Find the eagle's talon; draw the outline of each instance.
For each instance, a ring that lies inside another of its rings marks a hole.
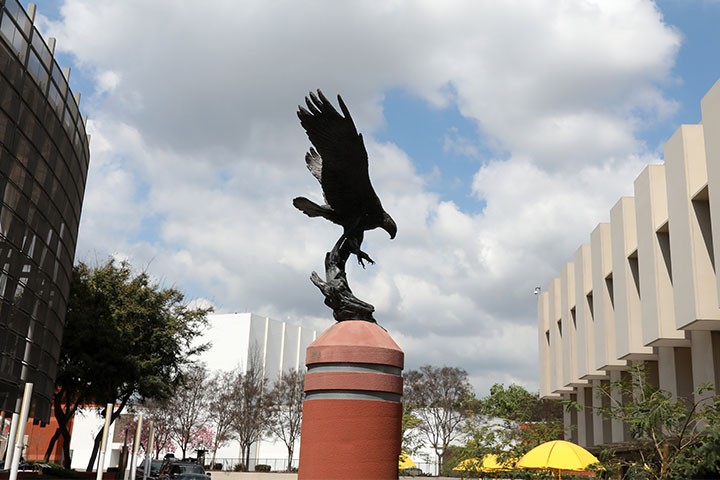
[[[363,267],[363,270],[366,266],[364,262],[366,261],[370,264],[375,264],[374,260],[371,259],[366,253],[362,251],[358,251],[357,256],[358,263]]]

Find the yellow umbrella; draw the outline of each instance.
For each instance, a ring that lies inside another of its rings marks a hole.
[[[522,468],[541,469],[549,469],[557,472],[559,479],[561,471],[583,471],[587,470],[588,466],[598,462],[597,458],[582,447],[573,443],[561,440],[556,440],[544,443],[534,448],[527,453],[517,462],[517,466]]]
[[[496,454],[486,454],[481,461],[476,458],[469,458],[460,462],[457,466],[452,469],[455,471],[461,471],[478,473],[480,472],[507,471],[513,468],[511,462],[499,462]]]
[[[406,454],[405,453],[401,453],[399,457],[399,469],[403,469],[416,467],[416,465],[414,461]]]
[[[478,473],[482,470],[483,464],[479,459],[475,458],[469,458],[459,462],[457,466],[453,468],[454,471],[458,471]]]
[[[497,455],[493,454],[487,454],[483,457],[482,468],[483,471],[508,471],[513,469],[512,462],[506,461],[500,462]]]

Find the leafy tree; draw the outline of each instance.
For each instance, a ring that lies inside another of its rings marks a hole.
[[[304,393],[303,389],[304,373],[296,370],[288,370],[276,381],[270,393],[269,398],[271,405],[269,424],[270,433],[285,443],[288,453],[287,464],[287,470],[291,472],[294,453],[295,444],[300,435]]]
[[[426,365],[417,370],[410,370],[404,374],[404,390],[403,401],[406,413],[413,415],[418,421],[416,428],[435,451],[439,468],[439,472],[443,472],[443,455],[453,441],[459,438],[463,432],[463,427],[468,416],[470,406],[475,398],[465,370],[455,367],[435,367]]]
[[[517,460],[529,450],[542,443],[563,437],[562,405],[558,401],[541,399],[537,393],[531,393],[519,385],[511,385],[507,388],[502,384],[496,384],[491,387],[489,396],[479,400],[474,407],[477,414],[469,423],[467,431],[469,439],[459,458],[480,458],[489,453],[495,454],[501,462],[512,462]]]
[[[627,473],[626,478],[661,480],[695,478],[702,474],[711,473],[717,475],[720,465],[720,396],[707,396],[712,386],[702,386],[694,392],[694,400],[673,397],[648,381],[644,365],[638,364],[629,371],[629,379],[623,379],[598,388],[596,393],[607,396],[610,400],[610,406],[601,410],[604,415],[624,422],[629,426],[631,435],[638,446],[638,457],[620,461],[621,466]],[[616,400],[619,396],[633,400],[621,402]],[[613,397],[612,392],[621,394]],[[611,456],[618,463],[617,457]]]
[[[232,430],[241,447],[242,462],[245,468],[249,468],[250,452],[251,446],[262,438],[267,429],[268,420],[270,411],[267,390],[267,379],[264,377],[259,357],[255,350],[249,354],[249,362],[244,372],[238,367],[233,384],[233,403],[234,413],[232,421]]]
[[[416,454],[423,446],[423,442],[418,433],[417,427],[421,424],[421,420],[411,413],[408,408],[404,406],[401,424],[401,451],[406,454],[411,456]]]
[[[206,316],[210,309],[189,308],[182,293],[174,288],[162,288],[151,280],[147,272],[135,273],[127,262],[117,262],[112,259],[94,268],[81,262],[74,268],[65,329],[61,351],[54,402],[59,433],[63,438],[65,451],[69,446],[68,423],[78,406],[90,404],[100,405],[113,404],[112,421],[116,420],[131,400],[145,398],[163,399],[170,396],[174,387],[181,378],[183,369],[193,363],[193,356],[204,350],[206,345],[197,346],[192,343],[206,325]],[[94,467],[102,436],[102,428],[96,437],[88,466],[88,472]],[[68,465],[70,460],[67,450],[63,461]]]
[[[211,465],[215,463],[215,458],[217,450],[232,438],[232,428],[234,416],[234,397],[236,372],[226,372],[218,371],[210,379],[208,383],[208,393],[209,397],[208,408],[208,421],[213,427],[215,434],[211,445],[212,455]]]
[[[70,436],[69,423],[80,406],[94,401],[107,386],[102,373],[112,368],[112,360],[105,355],[112,347],[113,329],[107,324],[96,320],[107,316],[107,306],[97,294],[90,281],[91,269],[86,265],[81,263],[72,270],[71,288],[56,381],[56,389],[53,399],[53,410],[58,426],[48,445],[45,454],[45,461],[48,461],[57,441],[62,437],[62,463],[65,468],[70,468]],[[96,355],[101,350],[103,355]]]
[[[487,416],[518,422],[562,421],[562,405],[555,400],[540,399],[538,393],[531,393],[521,386],[513,384],[506,388],[501,384],[495,384],[491,387],[489,396],[480,401],[481,413]]]

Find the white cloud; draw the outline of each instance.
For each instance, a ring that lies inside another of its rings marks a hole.
[[[295,107],[310,89],[321,87],[329,96],[341,91],[365,140],[371,157],[371,176],[381,199],[400,227],[393,243],[382,231],[367,233],[365,249],[379,263],[364,270],[349,265],[349,280],[356,295],[377,305],[377,317],[405,350],[409,367],[432,363],[466,367],[481,394],[491,383],[515,381],[537,387],[534,288],[555,274],[622,193],[631,193],[632,181],[648,159],[637,129],[672,112],[675,106],[657,86],[667,81],[679,44],[679,34],[665,25],[655,5],[647,1],[543,1],[531,2],[417,1],[371,2],[220,1],[207,4],[164,1],[65,0],[62,20],[46,27],[93,85],[81,105],[92,120],[92,162],[81,228],[79,257],[122,251],[158,276],[215,304],[222,311],[248,310],[325,329],[332,316],[308,278],[311,270],[321,270],[324,255],[340,233],[334,225],[295,212],[289,201],[298,194],[320,199],[320,189],[301,161],[309,144],[295,117]],[[453,104],[482,131],[482,138],[450,138],[448,146],[473,154],[483,141],[502,150],[475,173],[471,193],[485,203],[481,213],[471,213],[429,191],[408,155],[393,144],[375,142],[372,133],[383,125],[383,98],[389,88],[400,88],[440,107]]]
[[[121,81],[120,76],[116,72],[110,71],[102,71],[97,76],[97,91],[99,94],[112,93],[119,85]]]

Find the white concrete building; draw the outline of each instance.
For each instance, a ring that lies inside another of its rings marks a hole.
[[[316,331],[250,313],[239,314],[214,314],[208,316],[210,325],[201,341],[212,343],[211,348],[201,357],[209,370],[231,370],[239,366],[243,368],[247,366],[254,349],[258,352],[265,376],[271,382],[277,379],[282,372],[289,370],[304,371],[306,349],[317,336]],[[284,443],[266,440],[254,445],[254,451],[251,456],[263,463],[278,459],[284,460],[288,455]],[[231,441],[228,445],[220,449],[216,454],[216,460],[224,459],[226,464],[231,464],[240,457],[240,450],[237,442]],[[299,440],[295,450],[295,460],[299,459]],[[281,464],[276,468],[280,468],[285,465]]]
[[[233,314],[212,314],[208,316],[209,326],[202,338],[201,342],[210,342],[212,346],[201,358],[209,370],[231,370],[239,366],[244,368],[247,364],[253,349],[257,349],[266,376],[271,382],[288,369],[300,370],[305,368],[305,352],[308,346],[316,338],[316,331],[250,313],[235,313]]]
[[[210,371],[227,371],[246,367],[254,350],[258,354],[266,377],[271,382],[277,379],[284,370],[305,370],[305,352],[308,346],[316,337],[316,331],[250,313],[214,314],[208,316],[209,326],[198,343],[210,342],[211,346],[200,358]],[[71,449],[72,453],[72,468],[84,470],[90,457],[95,436],[102,426],[104,420],[91,409],[80,411],[76,416],[72,433]],[[272,460],[276,469],[284,468],[287,451],[284,443],[265,440],[255,445],[250,459],[265,463]],[[124,424],[114,421],[109,433],[112,442],[107,450],[105,468],[117,466],[124,439]],[[239,462],[240,450],[237,441],[232,441],[216,453],[216,460],[229,466]],[[299,459],[299,440],[295,452],[295,459]]]
[[[631,364],[642,362],[656,385],[677,397],[691,397],[698,386],[708,383],[716,387],[707,395],[720,394],[720,274],[715,264],[715,252],[720,250],[720,80],[702,100],[702,122],[697,125],[681,125],[664,147],[664,164],[647,166],[634,182],[634,196],[621,198],[610,211],[610,223],[600,223],[589,236],[589,243],[581,246],[569,262],[558,269],[559,274],[538,297],[538,332],[540,363],[540,392],[542,397],[561,397],[575,400],[586,408],[576,413],[566,413],[567,438],[587,447],[625,441],[629,438],[626,425],[603,418],[594,412],[606,400],[593,393],[593,388],[621,378]]]

